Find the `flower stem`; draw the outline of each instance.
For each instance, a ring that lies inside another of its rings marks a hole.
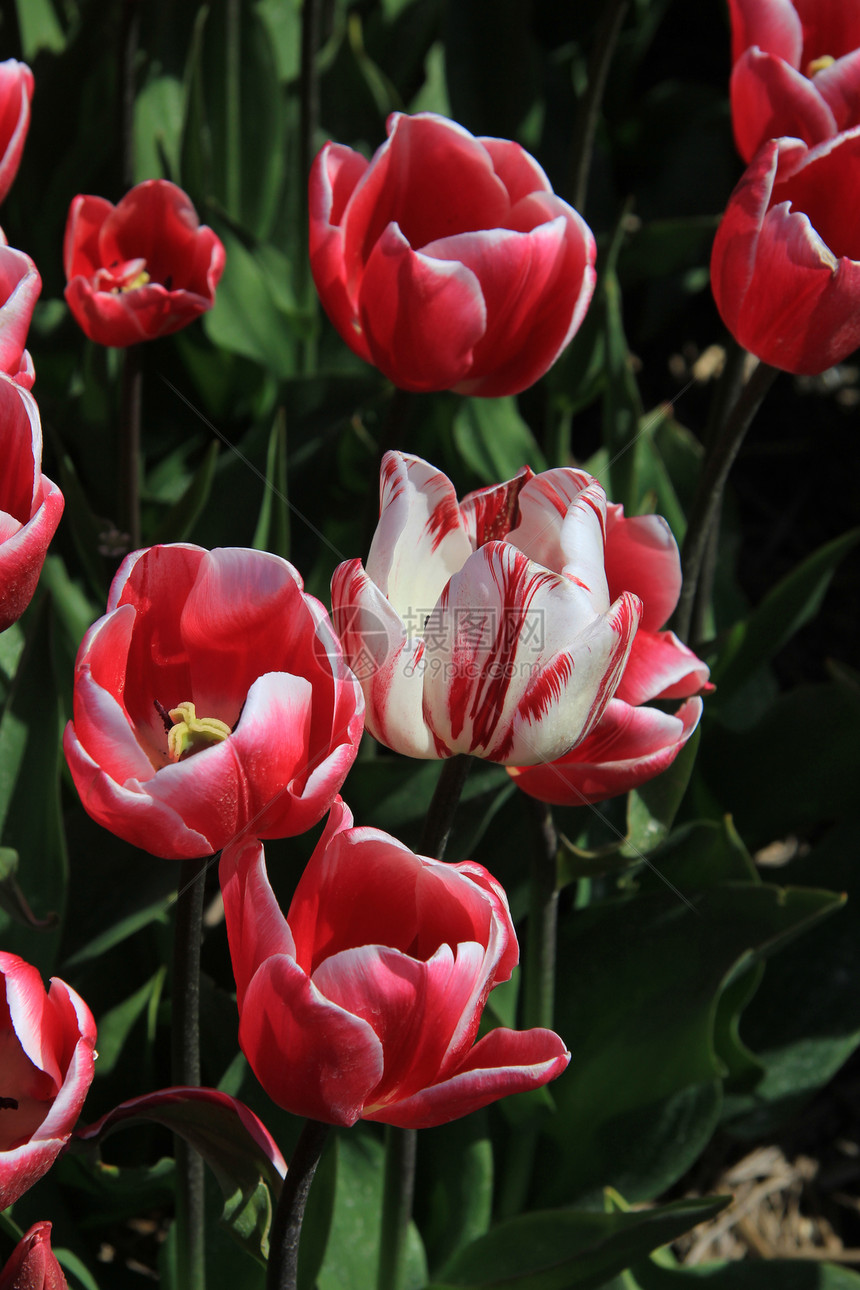
[[[299,1241],[309,1190],[330,1129],[329,1125],[313,1120],[307,1120],[290,1162],[272,1226],[270,1238],[270,1253],[266,1281],[266,1290],[296,1290],[297,1284]]]
[[[556,956],[558,899],[556,859],[558,846],[558,838],[549,805],[521,794],[532,817],[534,839],[531,851],[529,908],[523,982],[522,1025],[526,1028],[552,1028],[554,1019],[555,966]],[[533,1173],[538,1141],[538,1129],[532,1124],[526,1123],[516,1129],[512,1135],[499,1211],[504,1218],[514,1216],[522,1210],[526,1201]]]
[[[138,550],[141,544],[140,507],[140,442],[142,377],[141,344],[129,346],[124,352],[121,382],[120,407],[120,454],[119,469],[120,491],[120,529],[128,535],[129,550]]]
[[[402,1285],[408,1227],[411,1216],[417,1145],[417,1131],[386,1126],[382,1218],[380,1236],[380,1249],[376,1290],[399,1290]]]
[[[571,172],[571,204],[577,211],[582,212],[586,201],[588,181],[599,110],[605,87],[608,71],[628,5],[630,0],[615,0],[606,7],[588,65],[586,88],[580,101],[574,127]]]
[[[674,629],[682,640],[688,642],[700,577],[710,533],[719,513],[726,480],[754,416],[778,373],[777,369],[760,362],[753,371],[723,423],[718,429],[707,449],[692,505],[681,557],[683,585],[673,624]]]
[[[199,983],[200,955],[205,884],[204,877],[209,860],[205,858],[182,861],[175,909],[172,1010],[172,1078],[175,1085],[200,1086]],[[205,1253],[204,1166],[202,1158],[177,1135],[175,1141],[176,1173],[176,1232],[177,1284],[185,1290],[205,1290]]]
[[[471,756],[460,754],[443,761],[441,771],[425,821],[420,853],[439,859],[443,859],[464,784],[472,763]]]

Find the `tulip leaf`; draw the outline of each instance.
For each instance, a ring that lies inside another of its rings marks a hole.
[[[664,841],[668,834],[685,793],[694,766],[700,733],[697,729],[669,767],[659,775],[629,793],[627,812],[627,835],[620,852],[625,856],[640,856],[649,854]]]
[[[716,704],[732,695],[762,666],[775,656],[791,637],[817,614],[832,578],[840,562],[856,545],[860,537],[860,528],[855,528],[820,547],[777,583],[745,620],[735,625],[722,645],[711,675],[717,685]]]
[[[484,1234],[490,1225],[493,1199],[493,1156],[486,1111],[470,1115],[460,1122],[427,1130],[422,1133],[420,1145],[420,1166],[431,1181],[431,1188],[424,1202],[426,1211],[421,1225],[430,1264],[437,1267],[448,1261],[456,1252]]]
[[[75,1290],[75,1282],[79,1283],[83,1290],[99,1290],[98,1284],[79,1257],[70,1250],[63,1247],[52,1247],[54,1255],[59,1263],[66,1273],[70,1273],[74,1279],[70,1283],[71,1289]]]
[[[162,518],[152,536],[151,544],[187,541],[208,501],[219,455],[219,445],[216,441],[209,444],[199,467],[182,495]]]
[[[619,899],[582,909],[559,929],[558,972],[566,987],[557,998],[556,1026],[577,1057],[551,1090],[559,1111],[545,1128],[556,1146],[552,1170],[544,1176],[538,1192],[542,1203],[553,1204],[610,1182],[636,1201],[654,1197],[685,1172],[713,1133],[720,1110],[722,1068],[714,1052],[714,1030],[720,996],[736,970],[776,951],[786,940],[840,906],[840,898],[828,892],[757,885],[744,879],[747,862],[730,835],[718,826],[698,826],[687,831],[683,844],[655,854],[635,899]]]
[[[236,235],[220,225],[219,234],[225,246],[226,258],[224,273],[219,284],[216,306],[204,316],[203,325],[208,337],[214,344],[253,360],[282,379],[296,374],[293,354],[295,339],[288,319],[279,306],[270,278],[261,263]]]
[[[41,50],[46,50],[54,54],[62,53],[66,45],[66,40],[52,0],[16,0],[16,11],[23,59],[30,64]]]
[[[175,1088],[163,1090],[127,1101],[77,1136],[85,1141],[98,1143],[116,1129],[141,1120],[157,1122],[178,1134],[207,1161],[221,1187],[224,1201],[222,1221],[250,1254],[263,1261],[267,1258],[274,1199],[279,1195],[286,1166],[271,1136],[253,1112],[235,1099],[209,1088]]]
[[[612,501],[623,504],[629,516],[638,512],[639,491],[636,444],[639,437],[643,411],[641,399],[634,375],[622,319],[620,287],[614,272],[608,268],[599,281],[593,308],[597,308],[603,320],[606,338],[605,345],[606,379],[603,398],[603,441],[609,455],[606,478],[602,481]]]
[[[524,465],[530,465],[534,471],[545,470],[546,464],[543,455],[528,426],[518,412],[515,399],[511,396],[494,399],[465,399],[457,411],[454,421],[454,440],[461,457],[485,485],[513,478]]]
[[[473,1290],[596,1290],[610,1278],[652,1250],[677,1238],[696,1224],[717,1215],[729,1202],[729,1197],[675,1201],[667,1205],[639,1211],[602,1213],[561,1209],[527,1214],[498,1225],[457,1255],[427,1290],[452,1290],[457,1286]]]
[[[140,182],[160,175],[176,183],[179,173],[179,157],[183,120],[183,87],[179,78],[168,74],[152,75],[136,96],[134,109],[135,181]]]
[[[160,999],[167,970],[163,965],[148,981],[120,1004],[100,1015],[98,1026],[98,1048],[99,1058],[95,1068],[95,1077],[103,1077],[113,1072],[126,1040],[139,1017]]]
[[[262,503],[252,544],[256,550],[269,550],[285,559],[289,557],[290,536],[289,509],[287,494],[287,449],[285,416],[282,407],[273,422],[267,450],[265,484]]]

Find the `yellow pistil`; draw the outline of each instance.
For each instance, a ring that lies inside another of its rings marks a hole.
[[[808,65],[806,71],[806,76],[811,78],[818,72],[830,67],[837,60],[832,56],[824,55],[811,61]]]
[[[169,715],[174,724],[168,733],[168,754],[172,762],[177,762],[224,740],[231,734],[231,729],[226,723],[216,718],[197,718],[194,703],[188,701],[169,711]]]
[[[115,286],[111,288],[111,294],[119,294],[134,290],[147,284],[150,280],[150,276],[145,269],[141,269],[134,277],[125,282],[120,286]]]

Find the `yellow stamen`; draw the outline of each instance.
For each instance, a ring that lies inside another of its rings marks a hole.
[[[811,61],[808,65],[806,71],[806,76],[812,78],[816,73],[829,67],[836,61],[834,57],[828,55],[824,55]]]
[[[188,701],[169,711],[169,716],[175,723],[168,733],[168,754],[172,762],[177,762],[226,739],[231,733],[230,727],[224,722],[216,718],[197,718],[194,703]]]

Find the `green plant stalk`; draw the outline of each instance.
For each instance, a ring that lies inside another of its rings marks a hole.
[[[684,643],[689,640],[699,581],[711,530],[720,511],[724,489],[731,468],[756,413],[779,371],[760,361],[708,446],[693,501],[681,555],[683,585],[673,624],[674,629]]]
[[[329,1125],[313,1120],[307,1120],[290,1162],[273,1222],[270,1237],[270,1252],[266,1280],[266,1290],[296,1290],[297,1284],[300,1234],[310,1187],[330,1129]]]
[[[120,518],[119,527],[128,537],[128,549],[134,551],[141,547],[140,498],[141,405],[142,401],[142,364],[141,343],[124,349],[120,396],[119,492]]]
[[[408,1228],[411,1216],[417,1148],[417,1131],[386,1126],[382,1218],[381,1222],[377,1290],[402,1290]]]
[[[554,1007],[558,904],[557,871],[558,838],[549,805],[521,794],[532,819],[533,829],[533,844],[531,849],[526,953],[523,971],[521,1020],[524,1028],[552,1028],[554,1023]],[[512,1134],[500,1202],[500,1212],[503,1217],[511,1217],[522,1211],[526,1201],[533,1173],[539,1134],[534,1127],[526,1125],[516,1129]]]
[[[227,208],[233,218],[239,221],[241,213],[242,176],[241,171],[241,37],[239,0],[228,0],[226,15],[226,67],[225,71],[226,89],[226,196]]]
[[[574,126],[571,166],[571,204],[578,212],[583,210],[586,200],[596,126],[609,68],[630,0],[614,0],[605,10],[588,66],[586,91],[580,101]]]
[[[210,857],[182,861],[175,908],[172,1009],[172,1078],[175,1085],[200,1086],[199,976],[205,877]],[[176,1258],[177,1284],[184,1290],[205,1290],[205,1241],[204,1162],[180,1137],[175,1136],[176,1175]]]
[[[472,757],[466,754],[459,754],[443,761],[439,778],[425,820],[421,846],[421,854],[443,860],[464,784],[472,765]]]

